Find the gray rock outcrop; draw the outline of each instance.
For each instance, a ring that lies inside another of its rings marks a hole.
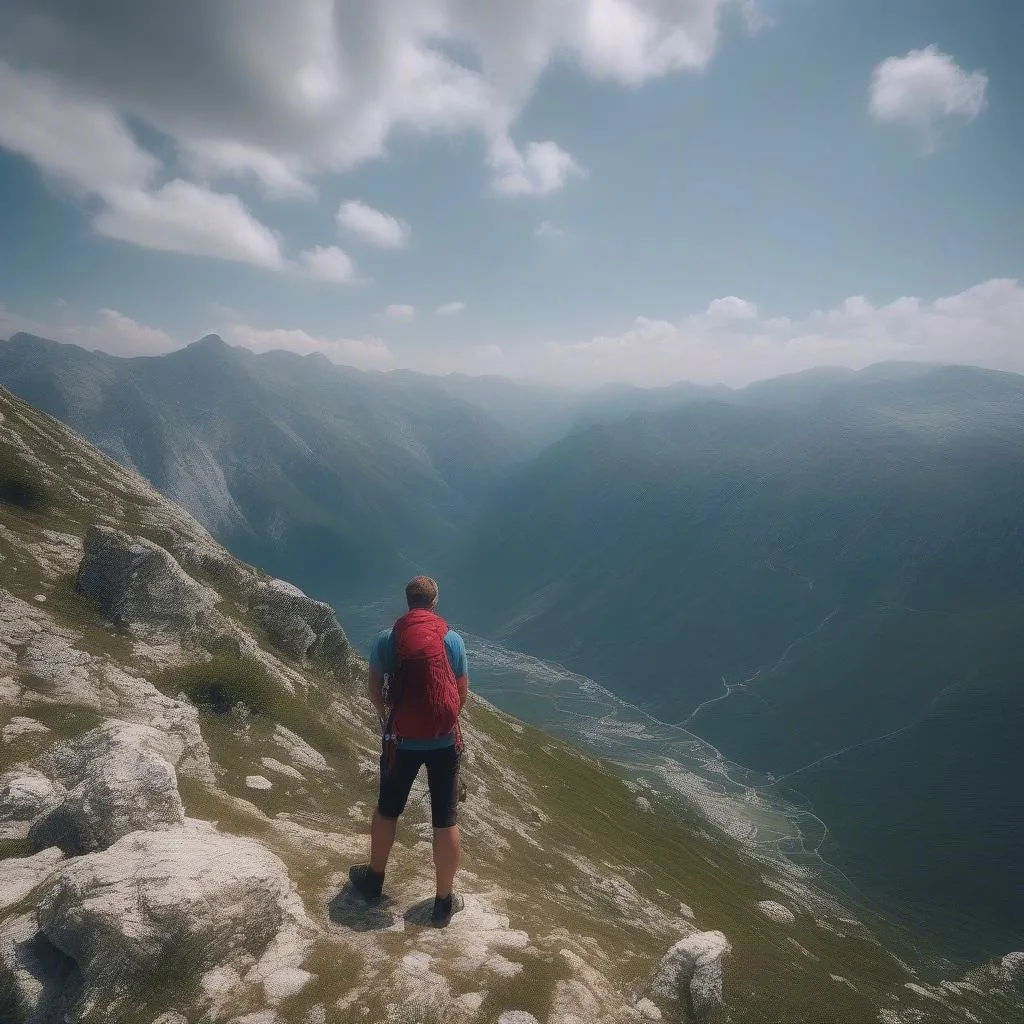
[[[14,1021],[46,1022],[65,1020],[65,1011],[73,1001],[79,987],[79,976],[74,962],[59,951],[38,930],[34,913],[26,913],[0,922],[0,1011],[7,1009]]]
[[[796,919],[794,913],[786,906],[776,901],[770,900],[764,900],[757,904],[759,911],[770,920],[776,923],[786,925],[790,925],[794,924]]]
[[[48,877],[63,858],[62,852],[56,848],[50,848],[31,857],[23,858],[10,858],[3,860],[3,869],[0,873],[0,913],[18,904]]]
[[[732,948],[726,937],[721,931],[707,931],[693,934],[676,943],[667,953],[654,973],[648,987],[647,996],[656,1003],[673,1009],[682,1004],[698,1024],[714,1021],[723,1004],[723,959]]]
[[[314,600],[289,583],[275,579],[257,585],[250,599],[250,613],[277,647],[300,662],[315,661],[334,671],[336,675],[346,676],[349,670],[352,653],[350,645],[331,607],[325,603]]]
[[[1016,951],[1005,954],[999,962],[999,974],[1005,980],[1015,985],[1024,987],[1024,952]]]
[[[105,849],[132,832],[177,827],[185,822],[174,766],[184,750],[180,738],[140,725],[111,721],[89,732],[70,744],[54,747],[38,763],[68,790],[64,799],[33,825],[29,836],[36,850],[54,845],[74,855]]]
[[[173,962],[185,975],[197,977],[214,969],[221,975],[260,977],[259,958],[272,947],[286,927],[300,925],[306,921],[282,861],[259,843],[217,832],[213,827],[191,822],[186,827],[160,832],[134,832],[106,850],[67,861],[59,866],[38,908],[39,928],[51,943],[74,961],[83,976],[87,991],[112,992],[130,979],[133,985]],[[275,969],[288,965],[278,950]]]
[[[55,784],[41,772],[29,767],[19,767],[0,776],[0,839],[22,839],[27,835],[32,823],[61,802],[66,794],[63,787]]]
[[[194,634],[208,630],[216,619],[215,606],[218,599],[215,592],[192,579],[166,550],[145,538],[133,536],[106,526],[92,526],[85,536],[83,557],[77,577],[76,586],[80,593],[95,600],[102,614],[116,624],[126,627],[143,626],[176,634]]]

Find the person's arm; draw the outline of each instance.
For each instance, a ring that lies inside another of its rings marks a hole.
[[[387,711],[383,693],[386,658],[387,639],[385,634],[381,634],[375,640],[370,653],[366,693],[381,719],[385,719]]]
[[[453,631],[449,631],[446,640],[446,646],[450,643],[449,653],[450,661],[456,679],[460,700],[460,714],[468,699],[469,685],[468,664],[464,642],[460,635]]]
[[[384,678],[382,673],[371,665],[368,671],[367,692],[367,696],[373,704],[379,716],[383,719],[386,715],[386,707],[383,696],[383,688]]]

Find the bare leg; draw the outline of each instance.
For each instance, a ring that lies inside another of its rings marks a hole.
[[[436,895],[443,899],[451,895],[455,875],[458,869],[461,853],[461,843],[458,825],[447,828],[435,828],[433,832],[433,849],[436,877]]]
[[[389,819],[380,814],[379,810],[375,810],[371,822],[371,844],[370,867],[376,874],[384,874],[397,831],[398,819]]]

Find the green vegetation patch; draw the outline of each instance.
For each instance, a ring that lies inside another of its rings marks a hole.
[[[275,679],[263,663],[252,658],[217,655],[210,660],[176,667],[166,671],[157,678],[156,685],[169,694],[185,693],[190,701],[203,710],[218,715],[226,714],[242,704],[251,714],[280,721],[289,716],[288,702],[294,700]]]

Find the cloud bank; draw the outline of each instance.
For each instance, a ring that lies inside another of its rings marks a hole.
[[[755,380],[824,365],[858,368],[885,360],[965,363],[1024,373],[1024,287],[1014,279],[994,279],[956,294],[929,301],[907,296],[877,307],[862,296],[853,296],[831,310],[816,310],[797,318],[763,315],[753,303],[732,295],[712,301],[704,311],[675,322],[640,316],[625,330],[576,341],[554,340],[538,345],[485,342],[468,346],[428,345],[416,336],[415,309],[393,305],[385,319],[406,325],[401,345],[376,338],[327,337],[299,328],[259,328],[232,320],[210,326],[230,342],[260,352],[278,348],[305,354],[319,351],[334,362],[370,369],[408,368],[430,373],[494,373],[579,387],[621,381],[652,387],[683,380],[739,386]],[[90,325],[43,325],[0,308],[0,338],[21,330],[121,355],[158,354],[185,343],[112,310],[101,310]]]

